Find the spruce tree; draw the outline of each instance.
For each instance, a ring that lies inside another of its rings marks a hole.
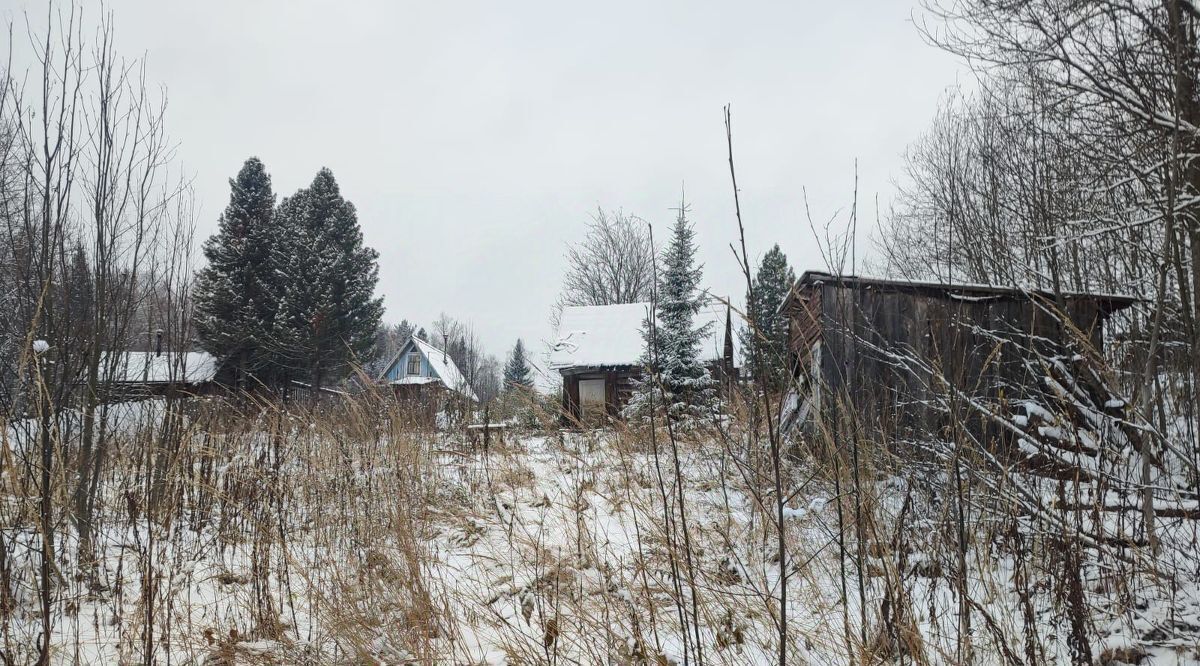
[[[648,321],[644,324],[643,335],[646,342],[646,356],[642,361],[651,373],[637,383],[635,395],[629,406],[633,414],[644,414],[652,397],[657,409],[665,407],[668,417],[676,421],[685,421],[711,414],[717,402],[716,383],[701,356],[704,341],[710,334],[711,323],[696,327],[695,319],[705,301],[706,295],[699,287],[702,277],[702,266],[696,264],[695,231],[685,215],[689,207],[681,203],[674,227],[671,240],[661,259],[663,270],[659,277],[655,303],[655,324],[653,337]]]
[[[258,157],[250,157],[235,178],[230,180],[230,201],[219,220],[217,233],[205,241],[203,251],[208,263],[199,273],[195,293],[195,321],[202,347],[221,359],[239,386],[251,386],[259,382],[271,383],[274,363],[270,350],[275,312],[273,295],[276,276],[272,259],[272,244],[278,236],[273,215],[275,200],[269,175]]]
[[[70,333],[75,340],[88,341],[93,339],[92,331],[96,308],[95,297],[95,284],[91,265],[86,252],[80,242],[76,241],[71,251],[70,265],[66,272],[67,278],[67,291],[65,300],[67,321],[70,322]]]
[[[527,389],[532,387],[532,381],[531,372],[527,361],[525,348],[522,340],[518,339],[510,354],[504,369],[504,389]]]
[[[374,349],[369,362],[363,366],[368,375],[374,377],[379,375],[387,369],[387,365],[395,356],[399,349],[407,343],[413,334],[413,326],[407,319],[403,319],[399,324],[381,324],[377,329]]]
[[[771,390],[782,390],[788,382],[790,367],[787,359],[788,319],[780,311],[780,307],[795,282],[795,276],[781,248],[776,244],[761,259],[753,283],[753,298],[747,293],[747,322],[740,332],[748,368],[755,377],[759,371],[763,372]],[[755,367],[754,361],[757,357],[760,367]]]
[[[399,324],[394,325],[392,332],[393,340],[400,345],[402,345],[407,342],[409,338],[413,335],[414,327],[407,319],[403,319]]]
[[[286,232],[274,251],[281,278],[277,292],[279,326],[277,339],[286,358],[286,365],[292,378],[302,378],[318,389],[328,380],[344,377],[352,362],[368,359],[382,314],[382,300],[373,296],[378,277],[377,252],[364,245],[354,206],[343,199],[332,172],[323,167],[308,187],[281,202],[276,214]]]

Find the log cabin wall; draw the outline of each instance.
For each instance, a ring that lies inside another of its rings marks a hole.
[[[810,366],[814,360],[812,351],[815,345],[820,342],[823,327],[822,323],[821,292],[820,288],[810,288],[806,287],[798,291],[794,300],[790,303],[785,311],[789,321],[789,333],[788,338],[789,350],[792,357],[793,376],[799,379],[813,376],[814,369]]]
[[[606,396],[608,403],[608,414],[615,419],[621,418],[621,413],[631,398],[635,388],[635,383],[642,375],[642,368],[630,367],[608,372],[606,378]]]

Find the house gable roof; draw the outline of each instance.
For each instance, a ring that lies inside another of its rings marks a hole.
[[[411,350],[415,348],[421,355],[427,363],[435,377],[425,378],[415,381],[411,378],[402,378],[390,383],[397,384],[431,383],[431,380],[439,381],[448,388],[457,392],[474,401],[479,400],[464,376],[454,362],[446,352],[413,335],[398,351],[389,363],[385,367],[378,379],[382,381],[396,364]]]

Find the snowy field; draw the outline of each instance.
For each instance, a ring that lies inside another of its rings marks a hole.
[[[531,434],[473,447],[453,437],[400,430],[379,423],[336,426],[291,418],[228,432],[194,429],[156,492],[154,474],[134,459],[114,463],[98,529],[96,566],[80,564],[72,530],[60,522],[54,614],[55,663],[383,664],[680,663],[747,664],[778,661],[779,573],[774,526],[721,440],[702,436],[678,442],[681,496],[669,442],[659,437],[657,459],[643,435],[609,432]],[[947,547],[938,504],[915,478],[874,472],[863,504],[837,503],[837,487],[808,463],[795,462],[785,524],[787,548],[787,652],[791,664],[846,664],[850,650],[877,663],[1072,663],[1067,601],[1053,580],[1064,565],[1082,568],[1090,650],[1098,663],[1186,664],[1200,660],[1200,594],[1195,583],[1194,521],[1164,521],[1161,575],[1128,577],[1110,560],[1075,560],[1029,538],[1020,550],[976,516],[965,557],[969,617],[963,625],[957,554]],[[30,660],[42,624],[35,585],[40,540],[36,528],[11,522],[5,532],[5,573],[16,592],[3,647],[16,664]],[[121,446],[131,446],[154,430],[132,429]],[[9,512],[34,498],[9,496]],[[159,418],[143,408],[137,418]],[[971,640],[957,640],[965,625]]]

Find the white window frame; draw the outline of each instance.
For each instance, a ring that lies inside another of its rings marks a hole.
[[[413,350],[408,356],[406,360],[407,365],[406,368],[406,376],[420,376],[422,363],[421,362],[420,354]],[[413,361],[416,360],[416,372],[413,371]]]

